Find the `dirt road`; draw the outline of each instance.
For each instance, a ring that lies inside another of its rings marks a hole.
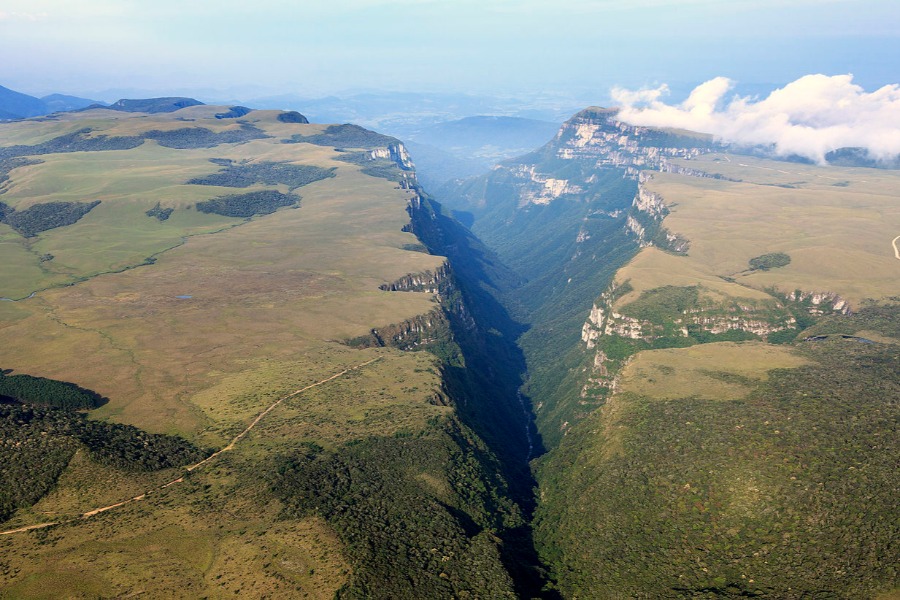
[[[360,369],[381,359],[381,356],[370,360],[342,371],[331,376],[299,389],[281,397],[263,411],[241,432],[236,436],[224,447],[198,463],[186,467],[186,472],[191,472],[207,464],[221,454],[233,449],[236,443],[244,437],[269,413],[285,401],[313,388],[317,387],[341,377],[352,371]],[[122,506],[144,499],[155,491],[161,490],[184,481],[184,475],[160,486],[155,489],[113,504],[96,508],[82,513],[77,517],[65,520],[41,523],[4,531],[0,531],[0,535],[7,535],[59,525],[73,523]]]

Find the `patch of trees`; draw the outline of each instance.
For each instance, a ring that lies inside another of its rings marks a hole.
[[[232,217],[248,218],[257,215],[269,214],[282,207],[298,205],[301,199],[299,195],[293,194],[286,194],[272,190],[265,190],[242,194],[222,196],[206,201],[199,202],[195,205],[198,211],[206,213]]]
[[[384,147],[397,142],[396,138],[374,132],[354,124],[345,124],[341,125],[332,125],[325,129],[323,133],[307,136],[296,134],[289,139],[283,141],[283,143],[307,143],[324,146],[359,148],[369,148]]]
[[[162,208],[158,201],[155,206],[145,212],[146,215],[150,217],[154,217],[161,222],[167,220],[174,211],[173,207]]]
[[[214,163],[224,167],[217,173],[189,180],[188,184],[244,188],[256,184],[277,185],[282,184],[294,189],[321,180],[335,176],[334,172],[336,168],[324,168],[308,165],[297,165],[288,163],[267,161],[256,163],[250,163],[246,162],[236,163],[227,159],[211,159]]]
[[[17,210],[3,203],[0,203],[0,220],[10,226],[25,237],[33,237],[42,232],[60,227],[74,224],[101,202],[97,200],[89,203],[69,202],[52,202],[33,205],[22,211]]]
[[[106,151],[132,149],[142,144],[144,138],[140,136],[119,136],[111,137],[103,135],[88,138],[91,128],[85,128],[47,141],[36,145],[18,145],[0,148],[0,160],[24,156],[32,156],[57,153]]]
[[[20,403],[46,406],[69,410],[92,409],[104,405],[107,400],[94,391],[83,388],[72,383],[24,374],[8,375],[0,371],[0,397],[10,398]]]
[[[125,112],[143,112],[153,114],[158,113],[173,112],[187,107],[194,106],[203,105],[203,103],[192,98],[184,97],[162,97],[158,98],[136,99],[121,99],[114,103],[108,106],[91,106],[87,108],[102,108]]]
[[[281,499],[289,516],[321,515],[332,525],[346,547],[354,568],[350,582],[338,592],[338,598],[369,598],[512,597],[512,581],[501,560],[496,535],[507,527],[520,525],[521,520],[514,505],[505,497],[496,466],[470,433],[450,421],[442,425],[435,423],[422,435],[414,437],[372,438],[345,446],[332,453],[311,444],[277,461],[270,476],[274,493]]]
[[[279,122],[287,123],[302,124],[308,124],[309,122],[307,118],[299,112],[293,111],[286,111],[282,112],[276,117]]]
[[[252,109],[242,106],[231,106],[227,112],[221,113],[216,113],[215,116],[216,119],[226,119],[239,118],[246,115],[252,111]]]
[[[198,462],[209,454],[208,450],[199,448],[177,436],[148,433],[132,426],[88,420],[84,414],[50,407],[0,403],[0,521],[8,520],[16,509],[33,505],[51,490],[78,448],[86,450],[93,459],[103,464],[129,471],[144,472],[179,466]]]
[[[224,144],[236,144],[270,137],[260,129],[247,123],[242,123],[240,129],[215,132],[209,129],[200,127],[190,127],[167,131],[157,130],[149,131],[143,134],[143,138],[155,140],[161,146],[177,149],[190,149],[209,148]]]
[[[792,260],[788,254],[777,252],[779,253],[769,253],[752,258],[749,261],[750,270],[767,270],[787,266]]]

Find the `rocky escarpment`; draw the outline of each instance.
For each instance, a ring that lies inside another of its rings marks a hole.
[[[600,299],[593,307],[582,329],[582,340],[590,350],[594,348],[600,336],[613,336],[650,342],[671,336],[687,338],[699,332],[716,335],[732,331],[740,331],[763,337],[775,332],[793,328],[797,321],[781,303],[767,304],[752,304],[748,302],[735,302],[727,304],[712,302],[682,309],[679,316],[668,321],[626,315],[628,306],[617,310],[611,306],[610,299],[615,296],[615,286],[602,294]]]
[[[830,292],[805,292],[798,290],[788,293],[773,291],[771,300],[752,300],[739,298],[715,299],[700,286],[682,287],[667,286],[644,292],[637,300],[621,306],[616,302],[631,289],[629,283],[618,284],[614,282],[593,305],[582,327],[581,338],[585,348],[592,356],[585,383],[582,388],[582,397],[599,394],[604,395],[616,387],[616,375],[629,355],[644,349],[686,346],[698,343],[755,339],[775,341],[788,341],[817,318],[827,315],[850,314],[850,306],[842,297]]]
[[[403,291],[439,293],[442,289],[452,285],[450,278],[450,269],[449,265],[446,261],[433,271],[428,270],[421,273],[411,274],[406,275],[391,283],[383,284],[378,288],[384,291]]]
[[[833,292],[813,292],[807,291],[795,290],[782,296],[786,301],[795,303],[801,306],[811,315],[819,316],[831,314],[842,314],[846,315],[852,312],[850,304],[843,298],[839,295]]]
[[[561,199],[596,199],[608,189],[597,174],[604,170],[613,171],[625,179],[638,180],[644,170],[682,173],[706,177],[715,177],[699,170],[686,168],[674,163],[675,159],[691,159],[720,148],[709,137],[697,136],[693,137],[645,127],[637,127],[617,121],[617,109],[590,108],[577,114],[562,126],[555,137],[542,148],[520,158],[497,166],[491,175],[492,184],[513,188],[518,208],[534,205],[546,205]]]
[[[372,160],[385,159],[389,160],[402,170],[407,171],[415,171],[415,166],[405,146],[400,142],[391,143],[384,147],[374,149],[369,152],[369,156]]]
[[[391,292],[410,292],[431,293],[438,304],[433,310],[398,323],[372,329],[369,334],[348,340],[349,345],[360,347],[391,347],[406,351],[434,349],[436,345],[453,343],[453,336],[449,320],[451,316],[467,327],[474,327],[473,318],[459,294],[448,261],[433,270],[406,275],[393,282],[380,285],[381,290]]]
[[[636,238],[641,247],[655,246],[661,249],[678,254],[685,254],[689,250],[690,244],[689,240],[680,235],[673,233],[663,226],[662,222],[669,210],[660,194],[647,189],[646,182],[652,179],[652,174],[643,171],[639,177],[638,189],[629,212],[626,218],[625,226],[627,231]]]
[[[372,329],[369,334],[348,340],[348,344],[359,348],[374,347],[390,347],[406,351],[424,350],[435,344],[449,341],[450,334],[449,325],[446,316],[439,307],[427,313],[410,318],[398,323]]]
[[[586,159],[595,161],[596,165],[623,169],[625,177],[637,179],[641,170],[649,169],[665,171],[677,168],[669,162],[673,159],[691,159],[717,148],[717,144],[707,137],[690,137],[652,128],[633,126],[617,120],[618,110],[593,107],[580,112],[562,126],[555,141],[557,158],[565,160]]]

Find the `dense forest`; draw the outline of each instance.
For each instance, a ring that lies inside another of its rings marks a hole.
[[[143,134],[142,138],[155,140],[161,146],[177,149],[186,149],[209,148],[224,144],[235,144],[270,137],[260,129],[248,123],[241,123],[239,129],[216,132],[205,128],[197,127],[184,128],[166,131],[156,130],[149,131]]]
[[[322,515],[334,528],[345,545],[355,568],[349,584],[337,594],[339,598],[360,598],[408,599],[452,597],[514,598],[513,584],[498,550],[498,535],[523,523],[517,507],[510,501],[497,463],[469,430],[452,419],[436,419],[427,430],[413,437],[372,438],[329,452],[310,444],[305,451],[278,459],[271,475],[273,490],[284,504],[287,515],[298,517],[311,514]],[[449,490],[430,483],[449,481]]]
[[[10,226],[26,238],[34,237],[41,232],[74,224],[99,204],[99,199],[92,202],[50,202],[33,205],[23,210],[17,210],[0,202],[0,221]]]
[[[70,383],[25,375],[0,376],[0,522],[9,519],[18,508],[31,506],[51,490],[76,450],[83,449],[97,462],[128,471],[152,471],[198,462],[210,452],[198,447],[177,436],[147,433],[133,426],[89,420],[85,414],[73,410],[99,406],[103,400],[98,394]]]
[[[0,371],[0,396],[24,404],[31,404],[68,410],[76,410],[96,408],[105,404],[106,399],[95,392],[81,387],[71,383],[23,374],[8,375]]]
[[[306,136],[295,134],[289,139],[282,141],[286,143],[307,143],[325,146],[356,148],[367,148],[384,147],[399,141],[395,138],[377,133],[354,124],[345,124],[341,125],[332,125],[326,128],[323,133]]]
[[[301,199],[297,194],[286,194],[273,190],[264,190],[242,194],[222,196],[206,201],[197,202],[196,207],[198,211],[232,217],[248,218],[257,215],[269,214],[282,207],[298,205]]]
[[[227,159],[211,159],[213,163],[223,167],[219,172],[209,175],[188,180],[187,184],[245,188],[255,184],[278,185],[285,185],[292,190],[326,178],[334,177],[334,168],[328,169],[310,165],[299,165],[287,163],[266,161],[251,163],[244,161],[237,163]]]

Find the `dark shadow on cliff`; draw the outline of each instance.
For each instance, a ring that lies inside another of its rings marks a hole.
[[[534,490],[536,486],[529,464],[530,460],[543,454],[545,449],[535,426],[530,399],[521,395],[520,391],[527,369],[524,355],[516,342],[528,327],[512,318],[499,299],[524,283],[466,228],[452,217],[443,214],[441,206],[423,194],[411,202],[409,210],[411,218],[409,229],[424,243],[432,254],[447,256],[454,280],[441,301],[449,318],[454,338],[462,353],[462,362],[445,362],[443,372],[447,395],[453,399],[460,418],[480,436],[500,459],[511,494],[522,509],[526,523],[530,523],[535,506]],[[545,592],[548,580],[534,547],[530,524],[503,532],[503,560],[516,582],[517,593],[524,598],[557,598],[556,592]]]

